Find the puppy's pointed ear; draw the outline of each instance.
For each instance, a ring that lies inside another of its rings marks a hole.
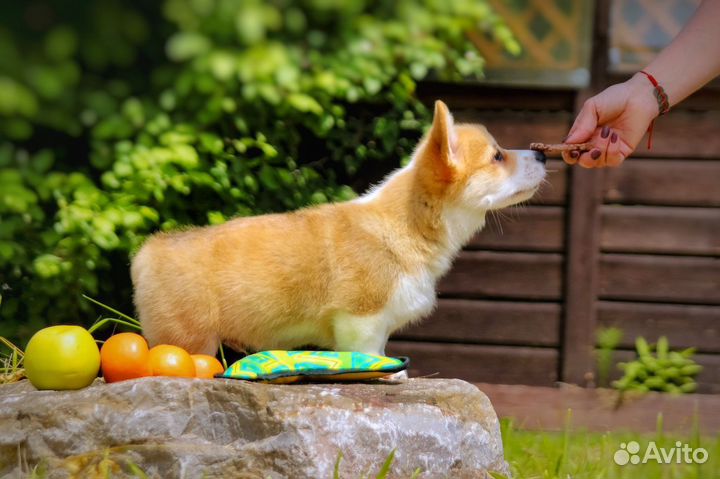
[[[437,156],[438,159],[448,167],[452,169],[455,165],[458,142],[457,136],[454,130],[454,120],[448,108],[444,102],[437,100],[434,107],[434,113],[433,122],[429,132],[428,141],[428,145]]]

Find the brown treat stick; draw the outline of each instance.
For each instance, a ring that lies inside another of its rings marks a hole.
[[[593,148],[593,144],[589,143],[569,144],[562,143],[561,144],[530,143],[530,149],[533,150],[551,153],[567,151],[588,151]]]

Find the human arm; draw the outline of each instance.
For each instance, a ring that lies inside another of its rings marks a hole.
[[[610,87],[586,101],[576,119],[565,142],[570,143],[592,142],[596,147],[583,154],[568,152],[563,153],[563,159],[570,164],[578,163],[586,168],[617,166],[634,151],[651,123],[660,114],[653,86],[647,77],[641,73],[637,73],[627,81]],[[716,27],[720,16],[720,0],[704,0],[690,20],[678,35],[644,70],[653,76],[665,90],[671,106],[675,105],[720,74],[720,28]]]

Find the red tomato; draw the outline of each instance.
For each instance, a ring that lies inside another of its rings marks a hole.
[[[183,349],[179,347],[171,345],[158,345],[150,349],[149,354],[149,360],[151,375],[156,376],[191,377],[195,377],[195,365],[193,360],[189,353]]]
[[[196,377],[209,379],[214,377],[215,374],[219,374],[224,372],[224,369],[221,363],[214,356],[199,354],[191,355],[194,362],[196,371]]]
[[[146,376],[150,376],[150,372],[148,359],[149,355],[148,345],[145,339],[141,335],[133,333],[120,333],[110,337],[103,345],[100,351],[102,372],[105,379],[108,383],[142,377]]]

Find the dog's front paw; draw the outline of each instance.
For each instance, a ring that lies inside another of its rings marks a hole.
[[[408,375],[407,370],[403,370],[381,378],[380,380],[395,383],[400,383],[408,381]]]

